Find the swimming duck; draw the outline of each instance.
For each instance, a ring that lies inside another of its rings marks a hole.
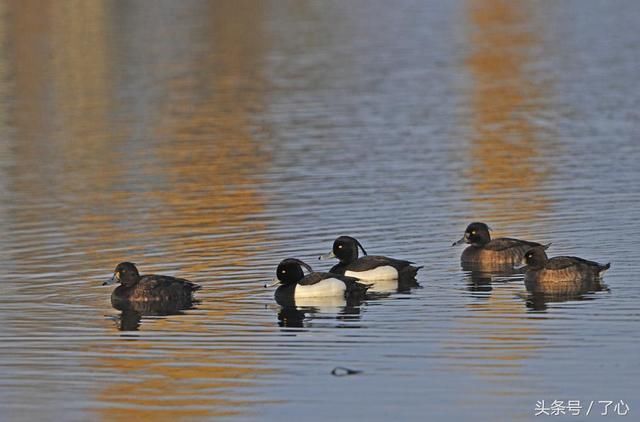
[[[366,251],[358,240],[349,236],[340,236],[334,241],[332,250],[329,254],[319,257],[319,259],[338,258],[340,262],[330,269],[330,273],[343,274],[346,276],[354,277],[366,281],[376,281],[409,279],[415,279],[417,272],[422,266],[417,267],[413,266],[414,262],[390,258],[383,256],[368,256]],[[364,257],[359,257],[359,248],[363,253]]]
[[[265,285],[266,288],[280,284],[275,293],[276,300],[285,301],[292,299],[320,297],[329,297],[334,296],[347,298],[352,297],[362,297],[370,286],[359,282],[357,278],[349,277],[337,274],[316,272],[307,264],[300,260],[292,258],[287,258],[280,262],[276,270],[276,278],[275,282],[269,286]],[[305,275],[302,268],[305,268],[309,273]]]
[[[456,246],[464,243],[471,244],[463,252],[461,256],[461,264],[500,265],[508,265],[511,267],[521,262],[526,251],[533,247],[542,246],[545,250],[550,244],[544,245],[534,242],[511,238],[501,238],[491,239],[489,228],[485,223],[479,222],[473,222],[467,226],[463,237],[459,240],[453,243],[452,246]]]
[[[192,293],[202,287],[187,280],[168,276],[156,275],[147,275],[141,276],[133,263],[127,262],[123,262],[118,264],[111,279],[103,283],[104,286],[116,282],[121,284],[112,292],[111,300],[114,307],[118,308],[122,302],[159,302],[172,303],[179,307],[186,307],[191,305],[192,301]]]
[[[526,271],[524,279],[527,290],[536,293],[571,294],[597,289],[603,272],[610,268],[610,262],[604,265],[577,257],[569,256],[561,256],[550,258],[546,255],[545,248],[541,246],[537,246],[526,251],[523,261],[526,265]]]

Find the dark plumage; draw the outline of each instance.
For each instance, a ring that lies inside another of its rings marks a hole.
[[[290,298],[313,297],[343,296],[346,298],[364,296],[370,285],[360,283],[357,278],[343,276],[338,274],[314,272],[312,268],[301,260],[289,258],[282,261],[278,266],[276,272],[278,283],[281,284],[275,292],[276,299],[284,301]],[[310,272],[304,276],[303,267]]]
[[[543,247],[538,246],[530,249],[525,253],[524,260],[526,264],[525,283],[528,290],[535,293],[566,294],[574,294],[598,289],[600,285],[600,279],[603,272],[610,268],[610,263],[602,264],[577,257],[569,256],[560,256],[549,259]]]
[[[415,279],[418,271],[422,266],[417,267],[412,265],[414,263],[410,261],[391,258],[383,256],[375,256],[367,255],[367,253],[358,240],[352,237],[346,236],[340,236],[334,241],[332,251],[328,256],[338,258],[340,262],[331,268],[330,273],[343,274],[356,277],[366,281],[375,281],[396,279],[403,280]],[[364,256],[359,258],[359,249],[363,252]]]
[[[452,244],[455,246],[464,243],[471,244],[463,252],[461,256],[461,264],[479,265],[485,267],[493,267],[512,266],[521,262],[526,251],[533,247],[542,246],[540,247],[548,248],[550,244],[544,245],[534,242],[511,238],[503,238],[491,239],[488,226],[484,223],[479,222],[475,222],[468,225],[462,238]]]
[[[192,302],[192,293],[202,287],[184,279],[177,278],[159,275],[147,275],[141,276],[134,264],[128,262],[124,262],[117,265],[112,279],[102,284],[110,284],[117,281],[121,284],[112,292],[111,299],[113,306],[119,309],[123,307],[122,302],[159,302],[169,303],[178,308],[190,307]]]

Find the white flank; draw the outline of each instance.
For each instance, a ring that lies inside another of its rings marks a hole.
[[[342,296],[345,294],[346,286],[341,280],[334,278],[329,278],[312,285],[296,285],[294,295],[294,299],[305,298],[319,297]]]
[[[319,297],[309,297],[297,298],[295,301],[295,305],[298,307],[311,307],[315,308],[319,311],[324,312],[335,312],[336,308],[340,308],[346,306],[346,300],[343,294],[339,296]]]
[[[371,281],[394,280],[398,280],[398,271],[394,267],[390,266],[382,266],[366,271],[359,272],[349,271],[350,270],[345,271],[345,276],[354,277],[358,278],[362,280]]]

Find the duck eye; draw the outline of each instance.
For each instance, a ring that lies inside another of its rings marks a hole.
[[[284,274],[286,273],[286,270],[281,270],[281,273]]]
[[[340,250],[343,246],[342,245],[338,245],[338,247]]]
[[[473,235],[475,235],[476,234],[476,230],[474,230],[470,233]]]

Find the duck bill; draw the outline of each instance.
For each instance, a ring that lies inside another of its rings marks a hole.
[[[467,239],[466,235],[460,239],[454,242],[453,242],[452,246],[457,246],[462,244],[467,243]]]
[[[272,283],[268,284],[266,283],[264,284],[264,288],[271,288],[276,286],[280,284],[280,281],[278,279],[274,279],[273,278]]]
[[[102,283],[102,286],[110,285],[115,283],[119,280],[118,279],[115,274],[111,277],[111,278],[106,281]]]
[[[333,251],[332,251],[327,254],[323,255],[321,255],[317,258],[320,260],[326,260],[334,258],[336,258],[335,253],[334,255]]]

